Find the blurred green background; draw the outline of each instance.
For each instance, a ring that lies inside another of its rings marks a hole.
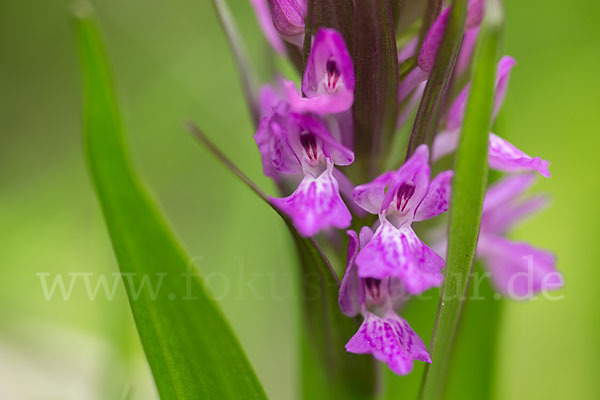
[[[68,281],[70,273],[110,274],[118,270],[103,221],[87,173],[80,137],[81,90],[75,42],[69,15],[70,0],[2,1],[0,7],[0,222],[2,229],[0,250],[0,399],[119,399],[126,393],[142,400],[156,397],[121,284],[112,302],[101,295],[90,301],[82,284],[76,284],[69,301],[56,294],[47,302],[38,274],[47,272],[50,283],[58,273]],[[292,250],[287,233],[277,216],[241,185],[184,131],[183,122],[194,119],[252,179],[269,191],[274,187],[261,173],[260,161],[232,57],[208,0],[100,0],[94,2],[105,37],[133,157],[183,243],[217,297],[271,398],[288,400],[296,390],[296,337],[297,313]],[[597,358],[600,354],[600,306],[596,296],[600,273],[600,209],[600,180],[595,176],[597,151],[600,146],[597,117],[600,104],[600,3],[592,0],[504,1],[507,13],[505,52],[517,59],[506,102],[497,125],[499,132],[525,151],[551,160],[552,179],[540,181],[537,189],[552,194],[553,206],[519,227],[513,236],[555,251],[567,283],[560,301],[504,302],[494,386],[497,399],[576,399],[599,398]],[[256,63],[264,57],[264,43],[247,0],[228,1]],[[426,342],[430,333],[419,331]]]

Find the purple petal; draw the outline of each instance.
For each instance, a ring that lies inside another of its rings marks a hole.
[[[316,97],[303,97],[296,89],[293,82],[289,81],[284,81],[284,87],[288,102],[295,111],[301,113],[313,113],[321,115],[341,113],[351,108],[354,101],[354,96],[352,91],[345,90],[332,94],[328,94],[316,95]]]
[[[538,157],[531,157],[517,148],[507,141],[494,134],[490,134],[488,155],[490,168],[509,172],[528,171],[536,171],[546,178],[550,177],[550,173],[548,169],[549,162]]]
[[[472,29],[478,27],[481,23],[483,21],[485,9],[484,10],[485,0],[470,0],[468,6],[467,11],[467,15],[465,23],[465,29]]]
[[[370,213],[374,214],[378,214],[381,208],[385,194],[385,189],[390,183],[395,171],[388,171],[369,183],[357,186],[354,188],[352,197],[355,203]]]
[[[320,85],[327,83],[327,78],[331,77],[331,68],[335,67],[338,77],[337,82],[330,82],[329,88],[336,89],[340,84],[340,89],[344,89],[353,93],[355,86],[355,79],[352,59],[348,51],[343,38],[335,29],[321,28],[316,33],[306,67],[302,83],[302,92],[307,96],[312,97],[320,93]]]
[[[561,288],[565,280],[555,267],[555,256],[551,253],[534,247],[526,243],[513,242],[501,237],[482,235],[477,248],[478,254],[485,262],[491,274],[492,281],[498,291],[515,299],[521,300],[530,297],[543,290],[555,290]]]
[[[311,174],[307,174],[292,195],[285,198],[270,198],[271,202],[279,209],[291,218],[298,231],[304,236],[312,236],[322,230],[332,227],[343,229],[349,227],[352,216],[340,196],[338,184],[332,174],[332,166],[330,162],[326,171],[315,179]]]
[[[307,7],[306,0],[269,0],[270,7],[272,11],[272,21],[275,28],[282,36],[286,40],[302,48],[304,38],[305,26],[305,18]]]
[[[301,172],[301,165],[289,144],[288,137],[288,115],[285,109],[285,105],[281,104],[272,115],[262,118],[260,122],[254,138],[261,154],[264,174],[277,180],[279,173],[288,174],[292,174]]]
[[[423,42],[420,53],[418,57],[418,64],[420,68],[428,73],[432,70],[443,36],[445,32],[449,16],[450,8],[446,7],[439,15],[430,28]]]
[[[432,160],[435,161],[439,160],[442,157],[453,152],[458,146],[459,134],[459,130],[454,130],[450,131],[442,131],[436,135],[432,147]]]
[[[439,286],[443,278],[441,272],[445,261],[423,243],[408,225],[398,229],[389,222],[383,218],[381,224],[368,244],[361,249],[356,259],[359,276],[365,278],[369,277],[377,279],[382,279],[388,277],[397,277],[403,282],[408,293],[416,295],[432,287]]]
[[[524,201],[518,201],[519,197],[532,185],[536,178],[534,174],[531,173],[527,174],[515,175],[504,179],[493,185],[488,190],[484,202],[481,226],[481,231],[486,234],[503,234],[513,225],[525,217],[537,211],[546,205],[547,201],[546,196],[538,196],[532,197]]]
[[[449,17],[450,7],[446,7],[439,15],[430,28],[423,42],[418,59],[419,66],[425,71],[429,73],[433,68],[437,54],[439,50],[445,32]],[[484,0],[470,0],[468,5],[465,29],[469,30],[478,27],[482,21],[484,13]]]
[[[498,62],[495,87],[495,97],[493,119],[494,120],[504,100],[506,93],[510,72],[516,61],[511,57],[505,56]],[[446,130],[453,130],[457,129],[462,125],[467,101],[471,86],[470,83],[466,85],[453,102],[448,111],[446,118]]]
[[[383,318],[371,313],[366,313],[364,322],[356,333],[346,345],[346,350],[351,353],[364,354],[370,353],[378,360],[386,363],[393,372],[400,375],[405,375],[411,372],[414,360],[431,363],[431,359],[423,342],[404,319],[390,311]]]
[[[450,107],[447,113],[446,120],[446,130],[456,130],[461,127],[464,116],[466,105],[467,100],[470,90],[471,85],[469,82],[461,91],[457,96]]]
[[[388,188],[380,209],[380,213],[392,214],[396,214],[400,217],[405,217],[412,221],[416,209],[426,194],[430,181],[429,153],[427,145],[420,145],[413,154],[394,174]]]
[[[361,308],[365,301],[365,295],[363,282],[358,276],[355,260],[359,250],[359,238],[355,231],[349,230],[345,232],[349,235],[346,269],[340,287],[338,298],[338,303],[342,313],[350,317],[354,317],[360,313]]]
[[[479,31],[479,27],[474,28],[466,30],[461,47],[461,49],[456,63],[455,72],[459,76],[465,73],[469,67],[472,59],[473,54]]]
[[[293,108],[299,112],[311,112],[321,114],[333,114],[347,110],[352,106],[354,99],[355,78],[352,60],[341,35],[334,29],[321,28],[317,31],[307,63],[302,83],[302,93],[305,97],[299,94],[290,82],[286,82],[285,86],[288,99]]]
[[[409,99],[400,112],[398,116],[396,124],[398,128],[402,126],[408,119],[412,114],[414,110],[421,100],[426,86],[426,81],[419,84],[415,89]]]
[[[530,173],[528,174],[523,174],[510,176],[490,186],[487,191],[484,202],[483,209],[483,214],[497,208],[509,202],[523,193],[534,183],[536,176]]]
[[[421,67],[417,66],[399,83],[398,88],[398,101],[401,102],[407,98],[421,83],[427,80],[429,73],[423,70]]]
[[[418,40],[419,39],[415,38],[411,40],[402,48],[402,49],[398,51],[398,64],[401,64],[407,60],[415,55],[417,48]]]
[[[516,63],[515,59],[509,56],[504,56],[499,62],[498,66],[496,79],[495,94],[493,116],[492,120],[496,120],[495,119],[504,101],[506,94],[510,73],[513,67]]]
[[[448,170],[440,173],[433,179],[428,189],[426,196],[418,207],[415,216],[415,221],[420,221],[432,218],[448,210],[450,201],[451,189],[451,183],[453,175],[453,171]]]
[[[337,140],[332,135],[322,122],[314,116],[294,113],[290,113],[289,117],[291,125],[289,129],[291,133],[289,140],[290,144],[300,159],[306,158],[308,150],[302,142],[302,135],[311,134],[316,138],[317,152],[321,151],[325,157],[332,160],[334,165],[338,165],[342,166],[349,165],[354,161],[354,153],[345,147]],[[320,159],[321,158],[318,154],[312,158]]]
[[[250,0],[250,2],[253,7],[260,26],[267,40],[275,51],[280,54],[285,54],[285,46],[278,34],[274,26],[270,11],[266,0]]]
[[[500,235],[506,233],[509,229],[520,221],[545,207],[548,203],[548,198],[543,195],[538,195],[521,202],[511,201],[499,205],[495,208],[490,210],[486,210],[482,216],[481,231],[487,234],[491,233]]]
[[[261,118],[269,115],[274,112],[274,110],[279,103],[284,99],[277,89],[271,85],[267,84],[261,87],[259,91],[259,110]]]

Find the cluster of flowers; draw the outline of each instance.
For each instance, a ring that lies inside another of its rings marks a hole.
[[[293,82],[281,79],[277,84],[264,86],[260,95],[261,119],[255,138],[262,157],[264,173],[276,181],[298,184],[289,197],[271,199],[274,205],[288,215],[302,235],[309,236],[334,228],[345,229],[350,226],[353,214],[363,216],[365,212],[379,216],[373,226],[363,226],[359,233],[348,229],[349,242],[346,268],[339,294],[339,304],[343,313],[351,317],[361,314],[365,320],[346,346],[347,351],[354,353],[371,353],[377,359],[386,363],[397,375],[410,373],[414,360],[431,362],[426,346],[405,320],[395,312],[409,294],[415,296],[442,283],[444,263],[445,239],[429,248],[411,228],[412,222],[430,219],[449,209],[452,171],[444,171],[431,179],[430,163],[456,150],[470,85],[466,85],[448,108],[431,150],[425,145],[420,145],[399,169],[385,172],[369,183],[356,185],[338,168],[353,164],[352,107],[354,100],[355,77],[352,59],[341,35],[333,29],[321,28],[315,33],[299,92]],[[534,171],[549,178],[548,162],[526,154],[491,132],[489,138],[489,167],[512,174],[489,188],[485,200],[477,256],[484,260],[496,289],[502,293],[520,296],[561,287],[563,278],[556,272],[554,255],[526,244],[511,241],[502,237],[514,223],[544,205],[544,198],[518,199],[535,179]],[[265,35],[276,51],[285,52],[283,40],[300,47],[305,39],[306,0],[252,0]],[[419,99],[433,66],[449,17],[449,9],[444,9],[433,23],[419,48],[416,38],[397,52],[400,63],[417,53],[417,66],[400,82],[398,96],[404,107],[411,107],[409,98]],[[465,35],[454,74],[462,74],[468,67],[484,12],[482,0],[470,0]],[[515,62],[511,57],[503,57],[498,66],[495,93],[494,118],[504,100],[510,71]],[[514,275],[532,268],[533,282],[516,282]]]

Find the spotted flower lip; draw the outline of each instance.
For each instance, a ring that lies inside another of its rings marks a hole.
[[[285,80],[284,85],[288,101],[294,111],[315,113],[320,115],[340,113],[350,109],[354,101],[355,77],[351,57],[341,36],[335,29],[321,28],[316,33],[304,73],[302,84],[302,96],[296,89],[293,82]]]
[[[382,280],[370,278],[360,278],[357,273],[357,267],[355,261],[360,248],[366,247],[374,235],[370,227],[363,227],[360,232],[360,236],[351,230],[346,231],[349,237],[347,267],[340,288],[338,302],[343,313],[348,316],[353,317],[359,314],[363,315],[364,321],[356,333],[345,346],[348,352],[363,354],[370,353],[378,360],[387,363],[390,369],[397,374],[402,375],[408,374],[412,369],[414,360],[432,362],[423,342],[406,321],[395,313],[394,309],[406,301],[406,295],[402,283],[396,278],[386,278]]]
[[[312,236],[324,229],[332,227],[343,229],[349,227],[352,216],[340,196],[338,184],[332,173],[333,164],[328,160],[326,169],[317,178],[307,173],[297,188],[290,196],[283,198],[270,197],[270,201],[279,209],[289,216],[302,236]]]
[[[395,277],[400,279],[409,293],[415,295],[440,284],[443,278],[441,272],[444,265],[444,260],[420,240],[411,227],[412,221],[432,218],[444,212],[448,209],[453,171],[441,172],[434,180],[430,181],[429,153],[426,145],[420,145],[409,159],[397,171],[387,172],[370,183],[356,187],[353,194],[354,201],[367,211],[379,215],[379,226],[368,244],[361,249],[356,259],[359,277],[380,279]]]
[[[261,119],[257,132],[254,137],[261,153],[264,173],[278,180],[283,175],[304,175],[297,188],[291,195],[283,198],[270,198],[272,204],[289,216],[301,234],[305,236],[312,236],[322,230],[334,227],[343,229],[349,226],[351,219],[351,214],[342,199],[338,182],[334,175],[334,165],[342,166],[351,164],[354,160],[354,154],[335,139],[321,120],[315,116],[291,112],[288,104],[282,101],[272,108],[273,112]]]
[[[413,331],[408,322],[390,310],[382,318],[372,313],[365,313],[365,319],[357,332],[345,346],[348,352],[360,354],[372,354],[376,359],[386,363],[393,372],[400,375],[405,375],[411,372],[413,368],[413,361],[416,360],[431,363],[431,359],[423,342],[417,334]]]
[[[267,176],[278,178],[280,174],[312,173],[315,177],[319,175],[325,165],[325,160],[330,158],[333,164],[342,166],[349,165],[354,161],[354,153],[345,147],[334,138],[324,124],[317,117],[291,112],[288,103],[280,102],[273,109],[271,114],[261,119],[257,131],[254,137],[261,153],[263,165],[263,171]]]
[[[392,309],[397,308],[404,304],[408,300],[408,295],[402,282],[396,278],[386,278],[382,280],[370,278],[362,278],[358,276],[356,261],[356,257],[359,252],[359,248],[364,248],[375,234],[370,228],[365,226],[361,230],[358,236],[354,230],[347,230],[346,232],[349,238],[346,269],[340,287],[338,301],[341,311],[346,315],[350,317],[356,316],[370,306],[385,309],[392,307]]]
[[[510,172],[536,171],[545,177],[550,177],[549,162],[538,157],[532,157],[519,149],[509,142],[490,132],[488,151],[489,168]],[[470,89],[468,84],[458,95],[449,109],[446,119],[446,129],[436,135],[432,149],[432,159],[436,160],[450,153],[456,149]],[[497,115],[505,97],[510,72],[516,61],[511,57],[505,56],[500,61],[498,65],[493,118]]]

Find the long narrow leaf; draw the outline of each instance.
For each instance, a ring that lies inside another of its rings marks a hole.
[[[450,362],[448,368],[448,380],[444,395],[445,400],[476,400],[493,398],[494,392],[495,361],[497,357],[500,322],[504,300],[493,290],[489,279],[482,280],[471,280],[468,298],[465,301],[463,313],[457,333],[456,341],[453,347]],[[481,277],[483,273],[482,265],[473,267],[475,272],[474,277]]]
[[[475,60],[472,87],[467,104],[464,122],[456,158],[455,172],[450,212],[448,252],[445,275],[436,323],[431,343],[432,364],[425,370],[421,399],[438,399],[442,396],[449,357],[460,315],[478,238],[487,174],[488,135],[491,122],[496,64],[498,56],[501,16],[500,5],[494,0],[488,6],[486,19],[481,31]]]
[[[176,241],[131,166],[100,34],[92,18],[90,9],[82,5],[76,10],[76,22],[84,85],[84,143],[90,171],[121,271],[138,332],[161,399],[196,399],[200,398],[227,399],[266,399],[265,394],[237,340],[215,303],[210,299],[198,277],[188,267],[189,260]],[[144,285],[153,284],[153,290]]]
[[[240,77],[244,94],[255,126],[258,126],[260,115],[258,101],[258,91],[257,86],[258,79],[248,56],[246,52],[246,48],[234,22],[225,0],[213,0],[212,2],[219,18],[220,23],[227,38],[233,53],[237,70]]]
[[[467,11],[467,0],[453,0],[448,21],[443,39],[435,60],[434,66],[424,91],[423,96],[414,124],[407,152],[407,159],[418,146],[424,143],[431,147],[435,133],[438,127],[445,98],[452,75],[462,40]]]
[[[340,311],[337,300],[339,285],[339,279],[323,252],[313,239],[303,237],[298,233],[290,219],[270,202],[267,195],[225,156],[195,125],[190,124],[187,129],[204,145],[233,173],[281,216],[292,235],[299,259],[302,303],[303,329],[301,333],[303,370],[302,385],[302,397],[306,399],[314,399],[316,395],[324,399],[369,399],[373,397],[375,389],[374,378],[374,365],[371,357],[350,354],[345,351],[345,344],[354,333],[358,326],[355,321],[344,316]]]

